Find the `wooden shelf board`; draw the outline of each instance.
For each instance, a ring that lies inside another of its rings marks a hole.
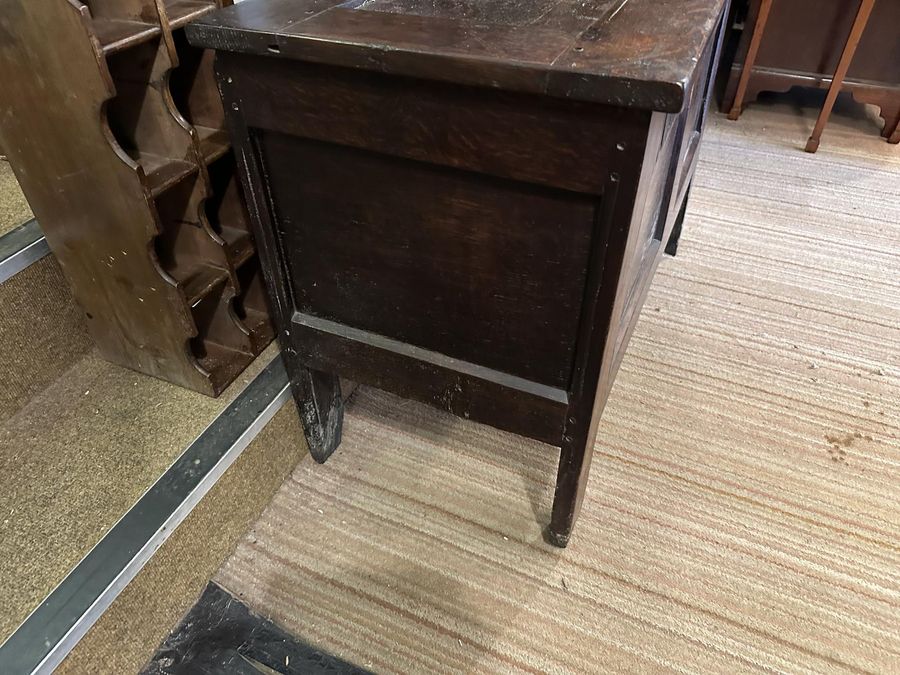
[[[269,318],[267,313],[262,311],[245,308],[246,317],[243,321],[244,325],[253,333],[272,333],[269,327]]]
[[[218,129],[199,125],[195,125],[198,135],[200,146],[202,156],[207,164],[211,163],[225,154],[230,149],[231,145],[227,132],[223,129]]]
[[[237,228],[225,226],[221,231],[221,237],[226,242],[226,246],[229,258],[235,267],[239,267],[252,257],[254,250],[252,241],[248,232]]]
[[[268,313],[257,310],[245,308],[245,318],[241,321],[250,332],[251,342],[255,351],[261,351],[274,337],[274,331]]]
[[[196,19],[217,7],[213,0],[166,0],[165,4],[166,12],[169,18],[170,25],[173,30],[178,28]]]
[[[96,18],[92,21],[94,32],[102,47],[104,55],[109,55],[150,40],[161,35],[161,29],[159,25],[150,23],[115,19]]]
[[[172,159],[151,154],[138,152],[135,159],[143,168],[148,180],[153,196],[158,196],[185,178],[195,173],[198,169],[194,163],[183,160]]]
[[[199,304],[212,290],[224,282],[228,276],[225,270],[202,264],[198,264],[182,275],[176,272],[172,275],[180,279],[189,303],[192,308]]]
[[[198,359],[199,364],[210,374],[214,388],[218,391],[227,383],[232,381],[249,363],[254,358],[253,354],[236,349],[205,339],[203,343],[207,355]]]

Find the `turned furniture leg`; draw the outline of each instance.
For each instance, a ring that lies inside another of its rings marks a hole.
[[[860,6],[842,55],[829,88],[825,103],[821,111],[813,131],[805,148],[806,152],[813,153],[817,151],[822,133],[827,123],[838,95],[842,87],[844,79],[850,66],[856,50],[870,16],[875,0],[861,0]]]
[[[753,31],[747,55],[745,59],[732,107],[728,115],[728,119],[734,121],[740,116],[750,77],[756,60],[766,24],[768,20],[773,0],[761,0],[760,10]]]
[[[321,463],[325,462],[340,444],[343,419],[343,404],[338,376],[306,368],[286,357],[285,363],[291,381],[292,391],[299,413],[310,453],[316,462]]]
[[[674,224],[665,248],[665,253],[671,256],[676,256],[685,217],[691,189],[691,184],[687,188],[680,210]]]

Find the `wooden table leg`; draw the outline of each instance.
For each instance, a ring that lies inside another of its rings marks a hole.
[[[821,111],[813,131],[806,146],[806,152],[813,153],[817,151],[822,133],[828,121],[837,97],[842,87],[844,80],[870,16],[875,0],[862,0],[849,37],[829,88],[825,103]]]
[[[689,183],[679,213],[674,224],[668,241],[665,248],[665,253],[671,256],[676,256],[685,217],[691,190],[691,186]]]
[[[895,128],[892,135],[890,135],[888,139],[888,143],[895,144],[900,144],[900,121],[899,121]]]
[[[769,16],[773,0],[761,0],[759,14],[753,29],[753,33],[741,74],[732,107],[728,115],[728,120],[737,120],[740,116],[750,77],[755,64],[762,38]]]

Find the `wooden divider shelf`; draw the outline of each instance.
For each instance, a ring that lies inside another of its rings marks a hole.
[[[102,48],[103,53],[107,56],[160,36],[163,32],[153,0],[83,0],[83,5],[90,11],[90,25]]]
[[[117,363],[215,396],[273,339],[265,297],[261,292],[256,255],[215,80],[211,52],[189,46],[184,36],[183,25],[232,0],[10,0],[14,11],[0,13],[0,31],[14,38],[0,53],[0,78],[18,93],[0,102],[0,135],[27,196],[86,316],[91,334],[105,357]],[[16,26],[5,24],[15,15]]]
[[[158,196],[198,171],[196,164],[187,161],[174,159],[137,151],[133,157],[143,169],[153,196]]]
[[[201,155],[208,164],[227,152],[230,147],[230,142],[224,128],[224,114],[215,79],[213,59],[214,55],[211,51],[194,48],[188,44],[183,31],[178,31],[173,34],[173,40],[179,60],[179,68],[173,72],[170,81],[170,87],[176,106],[185,118],[195,129],[200,145]]]
[[[165,7],[170,25],[173,30],[181,27],[193,20],[218,7],[213,0],[165,0]]]
[[[249,335],[235,319],[238,318],[233,307],[235,294],[232,287],[224,280],[210,288],[206,295],[192,306],[192,313],[198,329],[198,334],[191,342],[191,347],[201,366],[212,375],[213,383],[221,386],[232,380],[254,356],[266,345],[255,344]]]
[[[233,154],[229,151],[208,166],[208,170],[212,187],[212,194],[206,203],[207,216],[212,227],[222,238],[236,267],[240,266],[253,255],[253,245],[250,233],[249,215],[240,193],[239,183],[236,176],[237,168]]]
[[[104,55],[108,56],[117,52],[161,35],[161,30],[159,25],[141,22],[115,19],[95,19],[92,24],[97,38],[101,45]]]
[[[197,125],[195,128],[198,135],[201,155],[207,163],[212,162],[224,155],[231,148],[227,132],[223,129],[219,129]]]
[[[246,263],[240,266],[238,270],[238,275],[241,292],[234,304],[235,312],[249,330],[254,349],[259,349],[271,339],[271,330],[266,297],[266,292],[258,260],[255,256],[247,259]]]

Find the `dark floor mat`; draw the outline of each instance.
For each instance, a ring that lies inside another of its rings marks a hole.
[[[341,674],[366,675],[368,671],[322,652],[296,639],[268,620],[254,613],[244,604],[224,589],[211,582],[195,605],[157,651],[147,667],[142,671],[143,675],[176,675],[223,674],[256,675],[260,673],[288,675],[329,674]]]

